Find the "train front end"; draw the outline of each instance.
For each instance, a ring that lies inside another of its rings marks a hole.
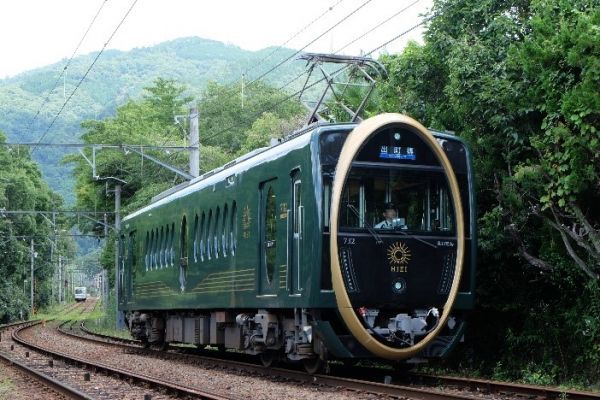
[[[324,183],[328,204],[329,246],[331,278],[339,315],[352,336],[373,355],[392,360],[400,360],[429,353],[438,336],[450,337],[458,334],[457,326],[463,322],[452,313],[461,288],[461,278],[469,280],[462,287],[470,289],[473,284],[471,274],[472,251],[471,222],[472,183],[469,177],[467,149],[460,142],[437,137],[413,119],[400,114],[383,114],[364,121],[344,138],[334,171]],[[323,136],[322,145],[335,147],[336,135]],[[472,300],[472,293],[466,293],[468,299]]]

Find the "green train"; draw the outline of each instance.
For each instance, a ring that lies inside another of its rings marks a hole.
[[[329,359],[377,358],[412,361],[445,356],[464,335],[466,315],[474,306],[476,240],[474,183],[470,152],[465,143],[451,134],[428,130],[411,118],[398,114],[382,114],[358,123],[316,124],[292,134],[278,144],[248,154],[159,196],[149,205],[124,218],[120,235],[119,308],[124,314],[132,336],[148,344],[185,343],[216,346],[258,355],[266,366],[280,359],[301,361],[311,373],[323,367]]]

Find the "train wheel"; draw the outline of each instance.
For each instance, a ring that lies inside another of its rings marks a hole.
[[[260,354],[260,359],[263,366],[268,368],[275,367],[278,363],[279,359],[279,355],[277,351],[269,350],[266,351]]]
[[[319,357],[314,357],[316,358],[306,358],[302,360],[303,365],[306,371],[310,374],[316,374],[325,370],[327,366],[327,362],[323,360]]]

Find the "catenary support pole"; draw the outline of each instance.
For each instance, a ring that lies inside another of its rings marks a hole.
[[[34,314],[34,260],[35,256],[34,249],[34,240],[32,237],[30,244],[30,257],[31,271],[30,275],[31,280],[30,285],[30,294],[31,298],[30,315],[33,316]]]
[[[199,176],[200,167],[199,138],[199,112],[197,106],[192,106],[189,111],[189,140],[190,146],[195,148],[190,150],[189,165],[190,173],[194,178]]]
[[[116,329],[124,329],[124,319],[123,312],[118,309],[118,304],[120,297],[120,291],[122,287],[121,281],[122,277],[122,273],[121,269],[124,267],[120,264],[121,253],[120,255],[121,250],[119,241],[121,224],[120,212],[121,204],[121,184],[117,183],[114,190],[115,196],[115,229],[117,233],[117,237],[115,243],[115,303],[117,307],[116,314]]]

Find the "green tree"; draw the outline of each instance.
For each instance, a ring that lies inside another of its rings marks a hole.
[[[381,57],[391,76],[380,88],[376,111],[399,111],[413,116],[428,126],[455,131],[469,142],[473,151],[478,190],[479,242],[478,306],[473,316],[470,342],[473,364],[492,374],[496,363],[501,363],[507,374],[526,378],[528,371],[541,371],[552,380],[574,378],[587,382],[600,379],[600,348],[597,344],[600,334],[598,275],[600,271],[598,240],[600,216],[595,205],[600,199],[598,128],[599,22],[599,3],[592,0],[565,1],[557,0],[509,1],[437,0],[434,5],[423,45],[411,43],[402,54]],[[580,365],[588,367],[582,375]],[[521,367],[530,364],[526,371]]]
[[[35,261],[35,291],[34,305],[36,309],[49,304],[52,300],[51,296],[57,254],[72,257],[74,249],[72,240],[57,234],[65,224],[64,218],[56,218],[56,226],[48,218],[38,214],[14,214],[6,211],[51,211],[62,207],[62,198],[50,190],[36,164],[31,160],[29,151],[0,145],[0,278],[0,322],[6,322],[22,316],[26,317],[29,313],[30,301],[30,240],[34,240],[34,250],[37,254]],[[5,135],[0,132],[0,142],[5,142]]]

